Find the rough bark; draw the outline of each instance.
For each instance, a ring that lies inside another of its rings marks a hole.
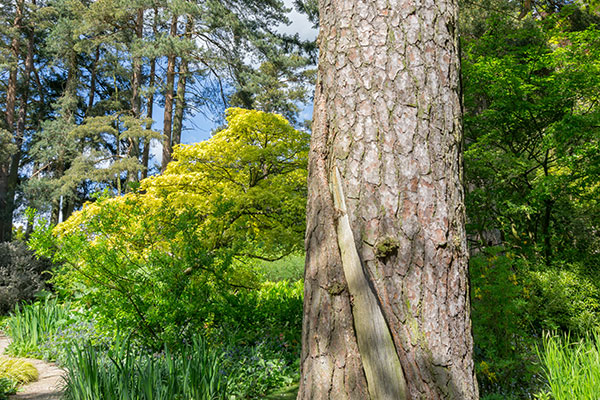
[[[319,75],[316,91],[309,168],[309,194],[307,220],[304,321],[299,399],[476,399],[478,395],[473,366],[468,295],[467,257],[460,155],[462,136],[459,88],[459,62],[456,30],[457,6],[455,1],[395,1],[320,0]],[[382,347],[383,339],[361,338],[361,329],[371,323],[383,338],[387,331],[393,341],[394,355],[384,350],[385,358],[399,360],[406,385],[406,394],[392,395],[379,389],[380,382],[401,387],[393,368],[376,372],[377,378],[369,377],[368,353]],[[375,298],[384,322],[374,322],[376,318],[363,316],[358,300],[370,291]],[[346,252],[353,247],[363,273],[358,290],[345,270],[348,263]],[[352,246],[340,234],[349,230]],[[334,178],[339,173],[339,191]]]
[[[172,53],[168,55],[167,70],[165,96],[165,101],[163,133],[165,137],[163,144],[162,171],[166,170],[167,164],[171,161],[172,147],[172,123],[173,109],[174,87],[175,67],[176,57],[173,49]],[[174,16],[171,24],[170,35],[173,39],[177,33],[178,16]]]

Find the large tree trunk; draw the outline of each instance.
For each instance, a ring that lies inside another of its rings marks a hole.
[[[171,54],[168,55],[167,70],[165,97],[165,101],[163,133],[165,137],[163,142],[162,171],[166,170],[167,164],[171,161],[172,147],[172,123],[173,109],[174,87],[175,67],[176,57],[173,49]],[[173,39],[177,34],[177,27],[178,17],[173,15],[170,32],[170,35]]]
[[[320,57],[309,166],[309,194],[307,224],[303,345],[299,399],[476,399],[478,395],[472,358],[463,195],[461,180],[461,124],[458,45],[456,30],[457,8],[455,1],[421,2],[373,2],[320,0]]]

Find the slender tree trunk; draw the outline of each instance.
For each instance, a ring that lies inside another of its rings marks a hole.
[[[154,89],[156,74],[156,59],[155,57],[151,59],[150,66],[149,83],[150,89],[147,101],[147,112],[146,117],[149,121],[146,126],[146,130],[150,131],[152,128],[152,123],[154,99],[155,87]],[[142,157],[142,163],[143,167],[142,174],[142,179],[144,179],[148,176],[149,162],[149,156],[151,140],[149,138],[145,138],[144,143],[144,147]],[[158,9],[156,7],[154,11],[153,32],[155,38],[158,31]]]
[[[61,110],[61,117],[65,122],[67,126],[75,124],[78,105],[77,91],[78,81],[78,74],[77,53],[72,50],[67,56],[67,66],[68,64],[67,80],[62,98],[64,106]],[[63,152],[58,155],[53,172],[53,179],[58,180],[63,176],[70,166],[70,158]],[[52,199],[50,224],[56,224],[59,222],[60,216],[62,209],[62,204],[70,200],[64,195],[61,203],[60,197],[56,197]],[[64,132],[65,136],[70,132]]]
[[[15,19],[13,24],[13,28],[15,32],[11,42],[11,50],[13,61],[10,67],[9,78],[7,86],[6,113],[6,119],[7,129],[13,133],[15,118],[16,92],[17,90],[18,65],[21,54],[20,53],[20,34],[22,27],[22,17],[24,4],[23,0],[17,2]]]
[[[183,118],[185,107],[185,97],[188,69],[188,61],[183,56],[180,62],[178,74],[178,80],[176,96],[175,111],[173,123],[173,137],[172,144],[173,146],[181,143],[181,136],[183,124]],[[191,39],[193,24],[193,18],[188,15],[185,32],[186,39]]]
[[[18,67],[20,56],[20,34],[22,27],[22,19],[24,4],[24,0],[19,0],[16,5],[15,19],[13,23],[14,35],[11,41],[11,50],[13,62],[10,67],[9,78],[7,83],[6,106],[5,114],[6,118],[6,129],[14,135],[16,143],[15,120],[16,96],[17,89]],[[12,237],[12,220],[14,208],[14,193],[11,189],[11,179],[15,161],[15,154],[9,160],[0,160],[0,242],[6,241],[10,241]],[[19,161],[20,145],[17,145],[17,164]]]
[[[151,88],[150,92],[148,96],[147,105],[147,109],[146,118],[151,121],[153,116],[154,94],[156,60],[154,57],[151,61],[150,70],[149,84]],[[142,169],[142,179],[144,179],[148,176],[150,144],[150,139],[145,137],[142,158],[143,171]],[[152,122],[147,122],[146,130],[152,130]]]
[[[87,117],[91,111],[94,104],[96,88],[97,72],[97,67],[100,57],[100,46],[97,46],[95,52],[94,60],[92,66],[91,71],[90,84],[90,88],[88,98],[88,103],[85,115]]]
[[[140,117],[141,100],[140,92],[142,71],[142,58],[138,55],[134,55],[133,60],[132,92],[132,97],[131,101],[133,117],[138,118]],[[143,33],[143,8],[138,8],[135,29],[137,39],[141,41]]]
[[[166,169],[167,164],[171,161],[172,147],[172,126],[174,87],[175,67],[176,57],[173,49],[172,52],[168,55],[167,74],[166,80],[165,99],[164,122],[163,133],[165,136],[163,144],[162,171]],[[170,35],[173,39],[177,33],[177,25],[178,17],[175,15],[172,20],[170,32]]]
[[[462,135],[459,89],[458,41],[456,32],[457,6],[455,1],[385,3],[350,0],[320,0],[319,75],[316,91],[309,166],[303,342],[299,399],[478,399],[472,356],[467,267],[467,256],[460,154]]]
[[[8,179],[7,196],[7,213],[10,212],[12,222],[12,216],[15,206],[14,200],[18,183],[18,173],[21,162],[22,154],[22,147],[25,135],[25,128],[27,116],[29,97],[29,81],[33,68],[34,37],[33,28],[29,27],[28,32],[27,53],[25,61],[25,68],[23,78],[25,84],[21,93],[19,110],[15,134],[15,139],[16,151],[12,157]],[[35,5],[35,0],[31,3]]]
[[[77,54],[72,50],[67,57],[68,66],[67,79],[63,96],[63,98],[66,98],[65,106],[61,111],[62,117],[66,122],[71,124],[75,123],[75,119],[78,105],[77,96],[78,73]]]
[[[63,221],[66,221],[72,214],[75,208],[75,199],[73,198],[64,198],[63,201],[62,209],[62,213]]]
[[[61,201],[60,197],[52,197],[51,208],[50,225],[56,225],[59,223],[59,219],[61,210]],[[63,160],[60,155],[58,161],[57,159],[57,164],[54,171],[55,177],[62,177],[65,170]]]
[[[135,54],[133,58],[132,89],[132,96],[131,100],[132,114],[133,118],[140,118],[141,114],[141,93],[140,95],[142,72],[142,60],[139,55]],[[141,41],[143,34],[143,17],[144,9],[142,8],[138,8],[135,29],[137,39]],[[135,137],[130,139],[130,149],[129,153],[131,157],[135,157],[139,161],[140,153],[140,139]],[[139,177],[137,169],[136,170],[128,171],[127,180],[131,182],[139,181]]]

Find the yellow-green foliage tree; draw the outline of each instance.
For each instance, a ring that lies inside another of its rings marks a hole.
[[[207,228],[207,247],[212,248],[231,247],[236,249],[236,256],[245,255],[252,258],[278,259],[301,247],[303,238],[306,194],[306,170],[308,134],[294,129],[282,116],[258,111],[233,108],[227,111],[228,126],[207,141],[190,146],[181,146],[176,149],[175,160],[169,164],[164,174],[149,178],[142,183],[141,187],[150,197],[166,199],[180,209],[191,205],[203,215],[203,227]]]
[[[51,231],[35,233],[32,244],[39,252],[51,255],[63,265],[55,279],[57,286],[69,294],[77,294],[91,309],[103,325],[137,331],[148,345],[159,347],[164,342],[178,342],[195,328],[219,324],[226,297],[239,289],[257,287],[252,259],[277,259],[299,249],[303,241],[308,134],[294,129],[279,115],[235,108],[227,110],[227,126],[205,142],[177,147],[172,161],[163,175],[143,180],[139,192],[117,197],[103,197],[85,206]]]

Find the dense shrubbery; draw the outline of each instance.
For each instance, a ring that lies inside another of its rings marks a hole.
[[[68,309],[66,305],[57,304],[56,300],[46,300],[16,309],[7,322],[12,338],[11,353],[57,360],[68,369],[67,384],[67,399],[117,399],[130,398],[153,399],[173,399],[177,398],[202,399],[224,398],[233,399],[261,399],[268,393],[297,381],[300,344],[299,337],[302,312],[302,283],[282,281],[277,283],[266,282],[261,289],[254,291],[242,291],[234,297],[239,303],[231,306],[237,310],[243,310],[243,318],[239,320],[231,313],[227,324],[219,327],[208,325],[199,331],[210,340],[206,341],[196,334],[173,349],[166,345],[157,351],[144,347],[144,341],[136,340],[134,335],[126,339],[119,333],[111,337],[101,334],[94,323],[87,321],[85,315]]]
[[[475,251],[480,251],[471,261],[472,316],[477,373],[483,399],[529,399],[544,382],[535,349],[540,344],[545,331],[571,332],[572,337],[581,337],[600,323],[600,282],[597,271],[599,248],[600,148],[598,124],[600,117],[597,95],[600,91],[600,43],[599,16],[570,2],[565,2],[538,18],[510,18],[510,12],[476,11],[485,17],[477,20],[478,29],[462,36],[464,97],[465,165],[467,228]]]
[[[600,326],[599,280],[580,268],[573,266],[558,265],[550,267],[533,263],[526,258],[500,247],[494,247],[473,257],[471,261],[472,315],[476,366],[479,382],[483,393],[500,395],[504,398],[528,398],[530,394],[537,391],[544,381],[535,348],[540,345],[543,332],[553,331],[570,332],[575,337],[583,337],[591,330]]]
[[[47,288],[46,281],[49,277],[46,273],[50,267],[50,263],[46,260],[35,257],[32,251],[28,249],[27,244],[16,241],[8,243],[0,243],[0,314],[5,314],[13,309],[15,305],[20,302],[33,300],[37,293]]]

